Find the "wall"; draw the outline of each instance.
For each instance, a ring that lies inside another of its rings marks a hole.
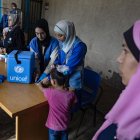
[[[119,54],[121,50],[122,36],[123,31],[130,27],[135,20],[140,18],[140,8],[139,10],[140,0],[47,0],[43,2],[49,2],[49,9],[44,11],[43,14],[49,23],[51,32],[53,33],[53,28],[56,22],[62,19],[67,19],[73,21],[75,25],[78,36],[86,43],[88,47],[88,51],[86,57],[86,65],[90,66],[95,70],[103,74],[103,78],[109,79],[115,83],[118,76],[118,66],[116,62],[116,59]]]

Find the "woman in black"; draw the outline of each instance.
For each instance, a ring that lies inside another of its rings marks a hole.
[[[11,51],[16,50],[23,50],[27,49],[25,47],[25,39],[24,34],[20,27],[20,15],[16,14],[9,14],[8,17],[8,22],[9,30],[6,37],[0,47],[4,48],[6,49],[6,53],[9,54]]]

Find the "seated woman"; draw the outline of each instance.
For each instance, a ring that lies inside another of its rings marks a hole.
[[[79,90],[82,86],[82,73],[84,66],[84,61],[87,50],[87,48],[86,44],[81,41],[76,35],[76,33],[74,25],[72,22],[65,20],[61,20],[55,25],[54,29],[55,35],[59,42],[59,47],[58,52],[54,65],[56,65],[58,71],[69,77],[68,83],[67,87],[72,91]]]
[[[61,20],[55,25],[54,30],[56,38],[59,40],[59,47],[58,56],[55,62],[56,65],[57,63],[57,67],[58,71],[68,76],[69,76],[69,80],[68,84],[69,90],[77,90],[81,88],[82,86],[82,73],[84,66],[84,61],[87,50],[87,48],[86,44],[79,39],[76,35],[75,27],[73,23],[69,21],[65,20]]]
[[[46,66],[50,63],[50,64],[54,64],[53,63],[56,57],[55,54],[57,53],[58,43],[57,39],[53,38],[55,37],[50,36],[49,30],[48,23],[45,19],[41,19],[39,20],[38,20],[35,26],[35,31],[36,37],[35,37],[30,41],[29,46],[30,51],[33,51],[35,53],[36,63],[36,78],[37,80],[38,76],[40,76],[41,73],[42,75],[38,81],[39,82],[42,78],[46,77],[47,73],[49,73],[48,69],[46,70],[45,71]]]
[[[140,140],[140,110],[139,112],[140,106],[140,85],[139,87],[140,81],[140,20],[134,23],[134,24],[128,31],[124,32],[124,37],[123,48],[122,52],[118,58],[117,60],[119,64],[120,75],[122,78],[122,83],[127,86],[126,87],[122,92],[118,100],[111,110],[106,116],[105,118],[106,120],[101,127],[96,133],[92,140],[112,140],[116,139],[121,140]]]
[[[8,22],[9,30],[7,34],[5,39],[4,40],[3,44],[0,45],[0,47],[4,48],[6,49],[6,53],[9,53],[14,50],[23,50],[27,49],[25,47],[25,40],[23,31],[20,28],[20,23],[19,25],[20,20],[18,15],[16,14],[9,14],[8,18]]]

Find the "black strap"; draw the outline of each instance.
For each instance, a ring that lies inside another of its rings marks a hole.
[[[22,61],[18,60],[18,54],[22,51],[17,50],[17,51],[14,56],[15,56],[15,61],[16,59],[17,64],[21,64],[21,62]]]
[[[114,140],[116,136],[117,126],[117,124],[112,124],[110,125],[101,132],[98,137],[97,140]]]

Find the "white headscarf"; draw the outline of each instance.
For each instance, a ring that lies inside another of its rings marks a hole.
[[[66,38],[64,42],[62,42],[62,50],[66,53],[71,49],[75,40],[76,36],[75,27],[73,23],[69,21],[65,20],[62,20],[60,21],[55,25],[54,30],[55,32],[60,34],[65,35]]]

